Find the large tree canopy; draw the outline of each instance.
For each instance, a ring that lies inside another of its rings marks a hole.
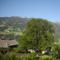
[[[42,19],[34,19],[30,20],[27,24],[27,25],[24,35],[23,34],[21,41],[20,39],[20,43],[21,47],[28,48],[26,49],[31,48],[36,48],[42,50],[46,48],[51,46],[54,40],[53,32],[54,34],[54,32],[52,23],[46,20]]]

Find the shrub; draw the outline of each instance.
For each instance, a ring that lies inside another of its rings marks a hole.
[[[14,53],[8,53],[4,55],[4,60],[18,60],[18,59]]]
[[[54,44],[54,46],[52,48],[52,56],[56,57],[56,59],[60,59],[60,44],[56,43],[58,44]]]
[[[38,60],[36,58],[36,54],[34,53],[28,53],[30,54],[26,54],[26,55],[21,57],[22,60]]]
[[[45,55],[41,56],[40,56],[39,60],[57,60],[51,56]]]
[[[0,55],[0,60],[4,60],[3,54],[1,52]]]

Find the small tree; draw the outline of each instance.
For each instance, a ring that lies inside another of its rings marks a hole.
[[[60,59],[60,43],[57,43],[53,45],[52,50],[52,54],[55,58],[56,56],[56,59]]]
[[[27,24],[27,27],[23,36],[21,40],[19,40],[20,42],[21,47],[24,47],[28,49],[31,48],[33,49],[34,48],[41,50],[47,49],[46,48],[51,46],[52,44],[53,41],[54,43],[54,38],[53,34],[54,32],[52,23],[46,20],[42,19],[34,19],[30,20]]]

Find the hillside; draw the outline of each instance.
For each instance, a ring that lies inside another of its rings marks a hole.
[[[60,22],[59,24],[58,22],[54,24],[55,26],[55,39],[60,39]]]
[[[23,29],[26,25],[26,24],[29,19],[27,18],[15,17],[0,17],[0,31],[5,31],[6,29],[10,31],[10,30],[14,31],[12,30],[17,31],[20,29]]]
[[[25,28],[27,23],[30,19],[28,18],[15,17],[0,17],[0,39],[6,39],[4,38],[11,39],[12,37],[12,39],[16,38],[16,36],[20,35],[22,30]],[[8,37],[9,38],[7,38],[7,37]]]
[[[13,16],[14,17],[0,17],[0,39],[2,35],[3,36],[4,36],[6,39],[6,36],[11,37],[13,37],[13,38],[13,40],[16,36],[16,35],[18,35],[22,34],[22,32],[26,26],[27,22],[30,20],[32,19],[30,18],[25,18]],[[55,39],[60,38],[60,23],[53,23],[53,24],[55,28],[54,31],[55,29]],[[13,36],[15,36],[14,38]],[[4,39],[3,37],[2,38]]]

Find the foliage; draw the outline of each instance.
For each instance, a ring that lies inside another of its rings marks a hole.
[[[11,53],[7,53],[7,54],[2,55],[4,54],[0,54],[0,60],[18,60],[18,59],[15,54]]]
[[[58,43],[54,44],[54,46],[52,48],[52,55],[58,59],[60,59],[60,44]]]
[[[19,39],[20,46],[24,48],[25,49],[26,48],[28,49],[33,48],[31,49],[35,48],[38,49],[43,50],[52,45],[52,42],[54,42],[54,38],[53,34],[54,32],[52,23],[46,20],[42,19],[34,19],[30,20],[27,24],[27,26],[24,34],[20,40]]]
[[[0,53],[0,60],[4,60],[3,55],[4,54]]]
[[[36,58],[36,54],[34,53],[27,54],[22,56],[21,58],[21,56],[19,57],[15,56],[17,55],[13,53],[8,53],[4,55],[0,54],[0,60],[38,60]]]
[[[39,60],[57,60],[51,56],[45,55],[41,56],[40,56]]]
[[[36,58],[36,54],[35,53],[31,53],[26,55],[20,58],[23,60],[38,60]]]
[[[32,53],[24,54],[20,56],[21,55],[18,56],[17,54],[13,53],[7,53],[4,55],[3,56],[0,52],[0,60],[58,60],[56,58],[51,55],[43,55],[39,57],[36,57],[36,53]]]

